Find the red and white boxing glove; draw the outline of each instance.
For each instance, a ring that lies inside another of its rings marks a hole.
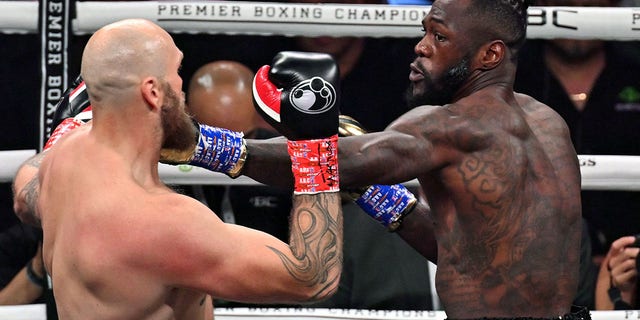
[[[87,121],[91,120],[91,107],[87,90],[86,91],[86,86],[81,76],[78,76],[70,88],[67,89],[56,106],[56,108],[53,119],[52,128],[56,127],[66,119],[75,117],[79,120]]]
[[[253,95],[254,105],[260,114],[276,129],[290,140],[314,139],[320,137],[328,137],[337,133],[340,96],[339,73],[337,64],[329,54],[287,51],[279,53],[273,60],[272,64],[261,67],[255,75],[253,83]]]
[[[85,84],[80,75],[74,82],[72,86],[66,90],[56,107],[52,125],[53,130],[48,140],[43,149],[43,151],[47,150],[53,146],[62,136],[74,129],[83,125],[92,118],[91,106]]]
[[[256,109],[272,126],[289,139],[288,148],[291,159],[295,186],[294,193],[298,194],[339,191],[337,134],[338,130],[339,98],[339,69],[333,58],[329,54],[287,51],[278,53],[274,58],[271,65],[261,67],[255,75],[253,83],[253,99]]]

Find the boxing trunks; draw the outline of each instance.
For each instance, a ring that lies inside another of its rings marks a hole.
[[[486,317],[474,319],[466,319],[469,320],[591,320],[589,310],[585,307],[578,307],[574,306],[571,311],[572,312],[560,317],[549,318],[529,317],[498,318],[488,318]],[[452,318],[448,318],[445,320],[457,320]]]

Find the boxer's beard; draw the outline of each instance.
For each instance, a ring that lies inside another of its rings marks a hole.
[[[179,98],[177,93],[172,89],[168,83],[164,83],[163,86],[165,93],[165,102],[162,106],[162,124],[164,137],[162,148],[169,149],[184,150],[193,147],[196,135],[195,128],[190,116],[185,111],[185,105],[182,99]]]
[[[415,95],[413,93],[413,88],[414,84],[410,85],[407,91],[406,97],[408,105],[411,109],[422,105],[444,105],[452,102],[454,96],[471,74],[470,67],[470,57],[465,57],[457,64],[449,68],[442,74],[441,78],[435,80],[421,65],[416,66],[421,70],[424,77],[422,81],[424,88],[423,93]]]

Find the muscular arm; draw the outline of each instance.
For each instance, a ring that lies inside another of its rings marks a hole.
[[[374,184],[392,184],[405,182],[416,177],[419,171],[412,160],[418,157],[417,151],[419,142],[415,137],[392,130],[383,132],[366,134],[361,136],[339,137],[340,182],[343,187],[359,187]],[[283,186],[287,187],[293,184],[290,166],[290,161],[286,146],[286,139],[272,139],[270,140],[249,140],[247,145],[249,152],[248,160],[243,170],[243,174],[268,185]],[[392,171],[389,166],[393,166]]]
[[[344,151],[340,153],[341,185],[353,187],[358,187],[373,184],[391,184],[402,183],[416,178],[421,174],[430,170],[431,166],[427,162],[430,155],[426,154],[430,148],[425,141],[413,135],[392,129],[388,129],[383,132],[375,133],[359,136],[341,138],[339,150]]]
[[[12,187],[14,197],[13,202],[14,211],[19,218],[25,223],[35,226],[40,227],[41,223],[39,216],[36,210],[37,199],[39,194],[38,171],[45,153],[39,153],[25,161],[18,170],[14,179]]]
[[[442,164],[444,157],[429,153],[433,148],[430,142],[423,136],[427,134],[420,131],[426,121],[431,121],[434,125],[434,136],[444,131],[438,121],[445,122],[438,118],[447,116],[440,113],[431,115],[426,107],[401,118],[388,129],[383,132],[356,136],[344,137],[339,138],[340,182],[343,188],[367,186],[373,184],[395,184],[414,179],[422,173]],[[289,157],[286,152],[285,139],[273,139],[269,141],[249,141],[249,159],[243,173],[263,183],[283,185],[291,181]],[[437,248],[433,231],[433,221],[430,210],[425,204],[418,204],[411,214],[404,219],[403,226],[397,233],[410,245],[429,260],[436,262]],[[270,170],[258,170],[267,166]]]
[[[247,145],[248,155],[247,160],[242,170],[242,174],[250,177],[260,182],[270,185],[289,188],[293,188],[293,178],[291,170],[291,161],[287,151],[287,140],[283,136],[275,138],[262,140],[247,139]]]
[[[145,262],[139,266],[143,271],[155,270],[168,280],[168,285],[189,288],[208,293],[215,297],[233,301],[257,303],[271,303],[304,302],[320,300],[334,293],[338,286],[342,267],[342,216],[339,192],[312,195],[295,195],[290,224],[290,240],[288,244],[266,233],[236,225],[223,223],[209,209],[192,199],[187,203],[180,201],[181,212],[177,215],[166,215],[171,210],[165,203],[156,225],[158,230],[167,230],[161,237],[154,237],[145,245],[150,251],[139,249],[131,251],[130,256]],[[140,236],[132,237],[131,242],[140,245]]]
[[[295,283],[304,287],[311,288],[309,296],[303,297],[303,301],[310,301],[321,300],[335,293],[340,277],[343,259],[342,248],[343,241],[342,237],[343,223],[341,208],[341,199],[338,193],[321,193],[317,195],[293,195],[293,209],[290,226],[290,238],[288,247],[276,246],[268,246],[280,259],[287,272],[286,277],[290,277]]]
[[[434,228],[433,221],[429,207],[424,204],[419,202],[410,214],[407,215],[403,220],[401,227],[397,231],[401,238],[416,250],[420,254],[435,264],[437,264],[437,245],[433,230]]]
[[[405,182],[444,164],[451,153],[444,149],[435,152],[438,140],[447,130],[446,112],[427,107],[422,107],[413,110],[397,120],[382,132],[339,138],[340,183],[343,188],[359,187],[375,184],[393,184]],[[290,162],[286,147],[286,139],[276,139],[266,140],[248,140],[248,158],[242,173],[256,180],[269,185],[288,186],[292,185]],[[431,131],[424,132],[425,128]]]

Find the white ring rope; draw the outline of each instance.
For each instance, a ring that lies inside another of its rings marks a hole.
[[[29,304],[27,305],[6,305],[0,306],[0,319],[7,320],[47,320],[46,308],[46,304]]]
[[[376,310],[342,309],[302,308],[266,308],[216,308],[214,312],[216,320],[280,320],[284,319],[307,320],[359,320],[363,319],[372,320],[446,320],[446,314],[442,311],[419,311],[397,310]],[[30,305],[8,306],[0,306],[0,319],[7,320],[46,320],[46,306],[42,304],[34,304]],[[593,320],[609,320],[640,319],[640,310],[627,310],[625,311],[590,311]]]
[[[216,320],[255,320],[259,318],[261,320],[280,320],[284,319],[299,320],[359,320],[363,319],[372,320],[445,320],[447,317],[445,311],[385,310],[338,309],[306,308],[218,308],[214,310]],[[634,319],[640,319],[640,311],[632,310],[625,311],[590,311],[593,320],[611,320]]]
[[[304,36],[332,35],[337,36],[404,37],[417,37],[421,35],[421,21],[430,6],[386,5],[319,4],[302,4],[269,2],[199,1],[78,1],[76,5],[76,11],[72,33],[77,34],[91,33],[104,25],[120,19],[136,17],[150,19],[171,32],[237,34]],[[627,41],[640,40],[640,7],[606,8],[582,7],[529,7],[528,38],[558,38],[620,40]],[[36,33],[38,29],[38,1],[0,1],[0,32],[19,32]]]
[[[591,155],[578,155],[582,176],[582,190],[619,190],[640,191],[640,156]],[[159,172],[162,180],[167,184],[180,185],[255,185],[259,183],[250,178],[243,176],[236,179],[232,179],[223,174],[209,171],[201,168],[188,165],[173,166],[160,163]],[[4,164],[0,169],[0,182],[11,182],[21,163],[37,152],[33,150],[16,150],[14,151],[0,151],[0,163]],[[417,185],[417,181],[411,180],[406,185]]]
[[[36,33],[38,24],[38,1],[0,1],[0,31],[6,33]]]

